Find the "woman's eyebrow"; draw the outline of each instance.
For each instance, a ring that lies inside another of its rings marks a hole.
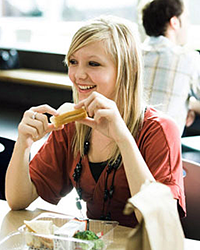
[[[97,55],[91,55],[87,58],[94,58],[101,59],[101,57]]]

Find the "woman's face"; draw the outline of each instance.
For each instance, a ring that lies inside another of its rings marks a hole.
[[[68,71],[69,77],[73,83],[78,92],[79,100],[82,100],[86,98],[94,91],[96,91],[102,94],[108,98],[113,99],[114,97],[114,92],[117,75],[117,71],[116,66],[111,57],[104,49],[106,45],[104,41],[97,41],[99,42],[94,42],[85,46],[74,53],[69,59]]]

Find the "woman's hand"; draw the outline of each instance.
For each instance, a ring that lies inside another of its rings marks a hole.
[[[89,117],[85,119],[80,121],[80,122],[93,128],[94,129],[96,129],[103,134],[117,142],[117,141],[121,139],[123,135],[127,130],[126,124],[124,122],[118,110],[117,106],[115,102],[96,92],[93,92],[89,97],[81,101],[77,104],[76,103],[75,108],[79,108],[83,106],[85,107]]]
[[[25,112],[21,121],[18,127],[18,138],[16,142],[10,162],[7,170],[6,177],[6,198],[10,207],[14,210],[22,209],[27,207],[30,203],[38,197],[37,191],[30,177],[29,170],[29,159],[31,146],[33,142],[38,140],[42,138],[46,134],[51,131],[55,129],[53,124],[49,124],[47,116],[44,114],[47,113],[53,115],[58,115],[56,110],[51,107],[47,105],[40,105],[42,106],[33,107]]]
[[[57,111],[53,108],[48,105],[41,105],[39,106],[30,108],[29,110],[25,111],[25,112],[21,121],[18,127],[18,141],[22,142],[24,147],[26,148],[31,146],[34,142],[42,138],[43,136],[52,131],[56,129],[55,128],[53,124],[48,123],[48,117],[44,114],[47,113],[53,115],[58,115]]]

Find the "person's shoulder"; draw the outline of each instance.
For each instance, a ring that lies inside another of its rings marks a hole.
[[[147,129],[147,126],[150,133],[152,129],[154,131],[159,130],[163,132],[161,133],[168,134],[168,133],[173,134],[180,135],[180,132],[178,127],[175,121],[169,116],[161,111],[160,111],[153,107],[149,106],[150,107],[147,107],[144,118],[144,125]]]
[[[192,49],[186,46],[177,46],[175,47],[174,48],[174,53],[175,53],[183,57],[184,58],[193,60],[196,59],[200,60],[200,56],[199,52]]]
[[[177,56],[175,57],[180,58],[181,61],[189,61],[193,62],[197,60],[200,60],[200,56],[199,52],[196,51],[188,46],[182,46],[174,44],[171,40],[164,36],[160,36],[156,37],[147,37],[143,43],[142,43],[141,47],[143,55],[150,55],[156,53],[156,55],[160,55],[168,57],[168,58],[171,57]]]
[[[146,53],[151,52],[158,49],[159,48],[160,40],[158,37],[154,37],[150,36],[146,38],[143,42],[142,44],[141,42],[141,49],[143,53]]]
[[[181,68],[185,70],[183,71],[185,74],[189,74],[192,78],[193,74],[196,74],[196,72],[199,72],[200,66],[200,56],[199,52],[198,52],[187,47],[184,47],[178,46],[178,48],[175,52],[176,55],[179,60],[179,66],[180,70]]]

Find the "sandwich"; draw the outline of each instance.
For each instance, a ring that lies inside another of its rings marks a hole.
[[[29,247],[38,249],[42,248],[53,249],[53,241],[49,236],[54,234],[54,231],[57,230],[58,227],[55,226],[51,220],[38,220],[26,221],[25,219],[24,223],[26,227],[25,230],[26,233],[25,236],[26,243]],[[43,236],[39,236],[39,235],[43,235]],[[44,236],[45,234],[47,237]]]
[[[24,223],[27,229],[27,231],[35,233],[48,235],[53,234],[53,221],[51,220],[35,220],[29,221],[25,220]]]
[[[59,250],[70,249],[88,249],[88,243],[83,240],[90,240],[94,243],[94,247],[92,249],[104,249],[104,243],[102,239],[98,235],[91,231],[87,229],[89,225],[89,219],[81,220],[75,218],[69,221],[63,225],[59,227],[51,220],[46,220],[42,219],[38,220],[29,220],[31,221],[24,220],[24,232],[26,245],[31,249],[41,249],[56,250],[61,249]],[[75,238],[79,240],[72,241],[67,240],[69,238]],[[72,245],[74,241],[76,245]]]
[[[69,103],[67,102],[60,106],[57,111],[58,111],[59,115],[58,116],[54,116],[50,117],[51,124],[52,122],[56,128],[57,128],[65,124],[76,121],[83,119],[87,117],[87,113],[85,109],[85,108],[74,109],[74,105],[73,103]]]

